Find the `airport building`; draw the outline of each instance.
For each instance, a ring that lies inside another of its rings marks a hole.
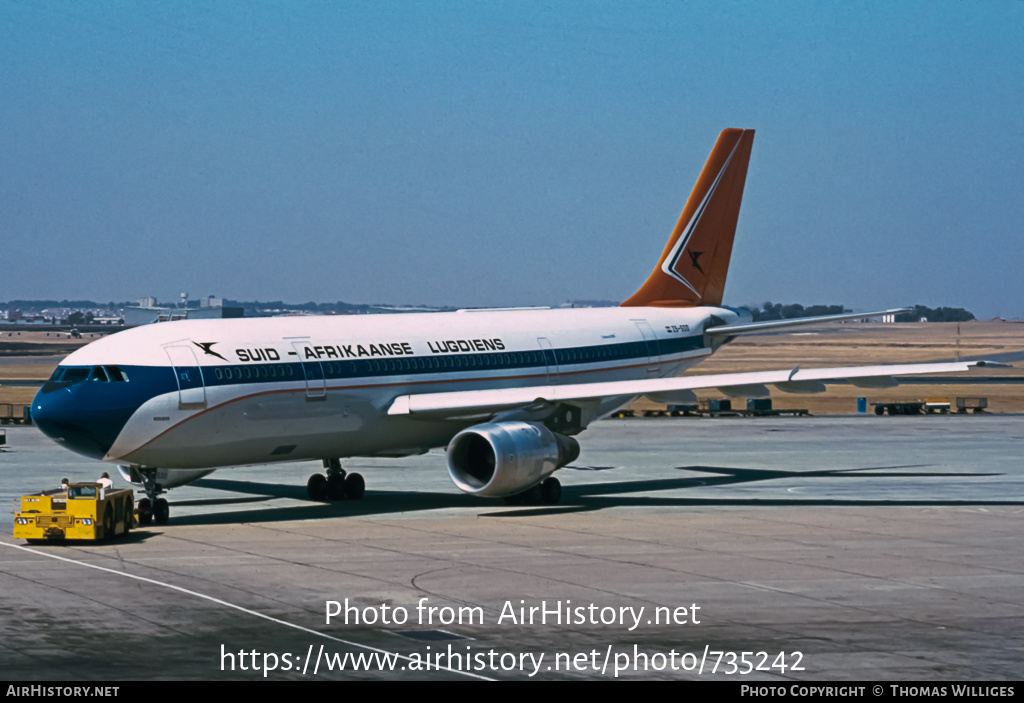
[[[211,296],[200,299],[200,307],[189,307],[187,293],[182,293],[180,303],[176,306],[160,305],[155,297],[140,298],[138,306],[126,307],[124,311],[124,323],[126,327],[133,327],[147,324],[185,319],[219,319],[240,318],[244,316],[244,309],[240,307],[224,307],[222,298]]]

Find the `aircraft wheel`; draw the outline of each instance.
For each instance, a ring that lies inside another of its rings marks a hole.
[[[328,500],[335,501],[346,499],[346,494],[347,482],[345,477],[340,474],[331,474],[326,479],[326,496]]]
[[[150,500],[147,498],[141,498],[138,505],[139,523],[141,525],[148,525],[152,522],[153,513]]]
[[[361,499],[365,491],[365,482],[362,476],[357,473],[349,473],[345,479],[345,491],[348,498],[355,500]]]
[[[559,503],[561,498],[562,490],[560,482],[557,478],[549,477],[540,484],[542,503],[551,505]]]
[[[154,516],[155,520],[158,525],[166,525],[169,519],[169,505],[165,499],[160,498],[155,501],[154,510]]]
[[[543,503],[543,494],[541,484],[537,484],[521,494],[524,499],[524,503],[528,505],[539,505]]]
[[[112,507],[108,504],[104,513],[103,523],[104,531],[103,539],[110,539],[114,537],[114,520]]]
[[[327,497],[327,477],[322,474],[312,474],[307,482],[307,494],[310,499],[316,501],[324,501]]]

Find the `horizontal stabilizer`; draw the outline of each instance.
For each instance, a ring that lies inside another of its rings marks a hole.
[[[711,337],[728,337],[759,334],[792,327],[848,320],[859,320],[893,314],[908,312],[907,308],[901,308],[881,311],[862,313],[847,313],[832,315],[767,321],[738,325],[713,327],[705,329],[705,334]]]

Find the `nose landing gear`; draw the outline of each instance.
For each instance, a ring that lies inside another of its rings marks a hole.
[[[169,504],[165,499],[156,497],[164,492],[157,484],[157,467],[131,467],[132,475],[137,474],[141,477],[144,491],[147,497],[139,500],[138,507],[139,525],[149,525],[154,519],[158,525],[166,525],[169,519]]]

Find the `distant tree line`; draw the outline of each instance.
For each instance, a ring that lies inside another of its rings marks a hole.
[[[790,304],[786,305],[767,302],[760,306],[742,306],[750,311],[755,322],[839,314],[852,311],[841,305],[813,305],[806,308],[799,304]],[[962,308],[951,308],[947,307],[931,308],[920,305],[915,305],[912,312],[900,314],[895,317],[895,322],[916,322],[923,318],[930,322],[957,322],[974,320],[976,316]]]
[[[752,313],[754,322],[839,314],[849,311],[841,305],[813,305],[806,308],[799,304],[774,304],[766,301],[761,307],[753,306],[743,306]]]
[[[224,299],[222,304],[227,307],[239,307],[244,308],[248,316],[252,316],[263,310],[276,310],[328,314],[363,314],[402,306],[380,304],[352,304],[341,301],[324,303],[311,302],[299,303],[287,303],[279,300],[263,302],[259,301],[239,301]],[[0,309],[14,309],[26,312],[38,312],[42,310],[54,308],[87,309],[101,309],[114,310],[138,306],[138,301],[99,303],[89,300],[12,300],[5,303],[0,300]],[[188,309],[196,309],[201,307],[201,300],[188,300]],[[160,303],[166,307],[178,307],[177,301]],[[71,324],[88,324],[82,314],[82,319],[77,319]]]
[[[0,306],[25,311],[37,311],[50,308],[83,308],[106,309],[114,310],[128,306],[136,305],[136,302],[115,302],[99,303],[89,300],[12,300],[5,303],[0,303]]]
[[[320,314],[362,314],[374,312],[383,307],[392,307],[381,304],[374,305],[364,304],[352,304],[341,301],[325,303],[310,302],[302,303],[286,303],[280,300],[272,301],[239,301],[224,299],[223,304],[228,307],[240,307],[245,310],[247,316],[253,316],[264,310],[282,310]]]
[[[242,307],[249,311],[261,309],[274,309],[326,313],[349,313],[366,312],[381,306],[351,304],[340,301],[333,303],[322,303],[310,302],[295,304],[278,301],[263,302],[257,301],[235,301],[224,299],[224,305],[230,307]],[[0,307],[28,312],[35,312],[50,308],[93,309],[101,309],[116,310],[127,307],[138,306],[138,301],[100,303],[88,300],[12,300],[5,303],[0,302]],[[200,300],[188,300],[188,308],[200,308]],[[177,307],[177,301],[162,303],[168,307]]]
[[[895,317],[897,322],[916,322],[923,318],[930,322],[959,322],[968,321],[976,319],[974,315],[968,311],[962,308],[951,308],[947,307],[931,308],[917,304],[911,312],[900,314]]]

